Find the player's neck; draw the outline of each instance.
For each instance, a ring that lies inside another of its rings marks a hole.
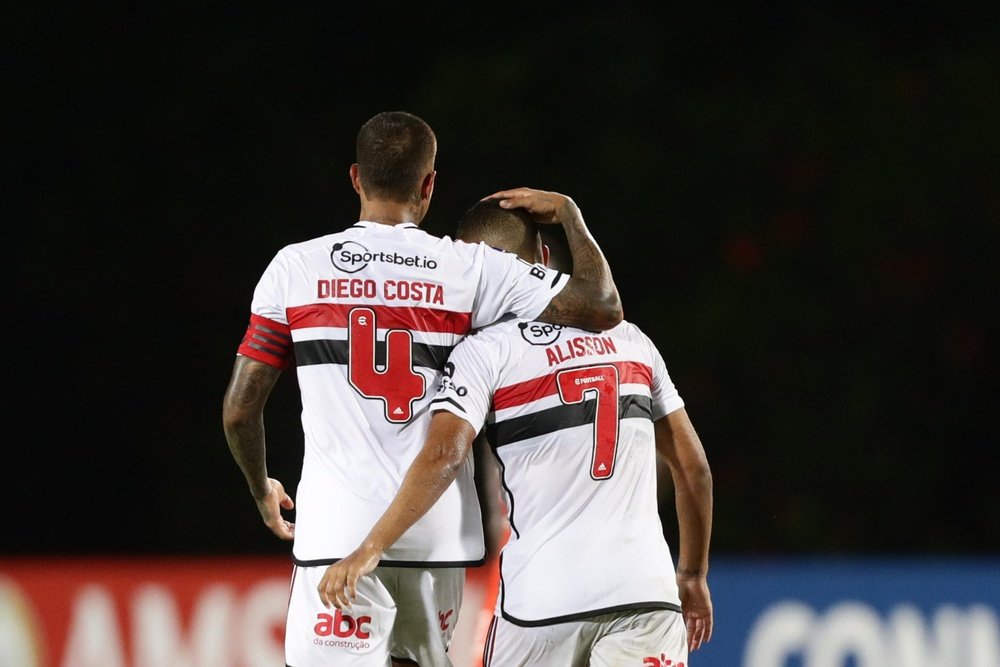
[[[363,202],[359,219],[392,226],[405,223],[420,224],[425,212],[424,207],[404,203],[385,201],[368,200]]]

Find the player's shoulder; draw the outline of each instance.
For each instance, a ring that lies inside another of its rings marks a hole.
[[[392,228],[396,235],[401,234],[408,245],[420,245],[424,250],[440,255],[448,254],[459,257],[467,261],[475,261],[488,251],[504,252],[481,243],[471,243],[454,238],[449,235],[435,235],[417,225],[405,225]],[[368,229],[375,229],[369,225]]]
[[[330,247],[343,232],[324,235],[290,243],[285,245],[278,251],[277,255],[288,257],[299,255],[309,254],[319,249],[327,249],[327,253]]]
[[[618,325],[607,331],[607,334],[636,342],[650,342],[648,336],[643,332],[639,326],[627,320],[623,320]]]
[[[623,321],[608,332],[620,340],[627,341],[635,349],[640,350],[643,356],[648,356],[649,359],[655,359],[661,356],[660,350],[653,340],[636,324],[627,321]]]
[[[475,245],[464,242],[447,235],[440,236],[436,236],[421,230],[424,235],[422,239],[424,243],[435,246],[439,251],[448,252],[465,257],[473,257],[478,251]]]
[[[470,242],[459,239],[452,239],[446,236],[445,238],[452,244],[456,253],[469,257],[487,261],[496,259],[501,261],[505,260],[512,261],[518,259],[516,254],[506,250],[489,245],[482,241],[474,242]]]
[[[272,274],[276,272],[280,273],[289,271],[291,267],[309,261],[309,257],[314,255],[324,247],[324,241],[327,237],[319,237],[301,241],[291,242],[279,248],[272,257],[267,272]],[[322,252],[329,253],[329,246],[325,246],[327,250]]]
[[[650,337],[636,324],[626,320],[624,320],[611,329],[598,335],[608,336],[625,346],[621,349],[630,349],[644,358],[654,355],[658,352],[657,348]]]
[[[470,340],[475,340],[477,344],[488,345],[499,344],[512,336],[516,336],[519,328],[523,326],[526,321],[509,314],[495,322],[490,324],[473,330],[466,338]]]
[[[533,339],[547,339],[542,344],[548,344],[550,338],[577,335],[603,335],[636,341],[650,342],[648,338],[637,325],[624,320],[611,329],[601,332],[587,330],[576,327],[520,318],[508,314],[496,322],[473,331],[470,335],[480,335],[482,340],[496,340],[506,338],[517,338],[529,343],[540,344]]]
[[[517,319],[509,315],[495,323],[474,329],[464,336],[451,353],[451,360],[470,358],[478,359],[481,363],[493,368],[499,368],[509,356],[512,348],[512,339],[509,331],[513,323],[515,331]]]

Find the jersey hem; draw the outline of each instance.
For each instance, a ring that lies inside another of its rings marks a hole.
[[[486,561],[485,556],[477,560],[445,561],[420,561],[388,560],[384,559],[379,561],[378,567],[421,568],[425,569],[478,567],[484,565]],[[300,567],[312,567],[328,565],[338,562],[343,558],[335,558],[304,560],[297,558],[293,555],[292,560],[294,564]]]
[[[520,619],[501,609],[501,615],[507,622],[523,627],[535,627],[575,621],[611,613],[634,610],[668,610],[681,613],[680,605],[664,602],[648,601],[614,606],[566,615],[534,620]]]

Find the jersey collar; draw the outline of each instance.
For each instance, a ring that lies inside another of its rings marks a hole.
[[[397,228],[414,229],[419,229],[418,225],[411,222],[401,223],[392,226],[372,221],[362,220],[353,225],[352,227],[371,228],[393,227]]]

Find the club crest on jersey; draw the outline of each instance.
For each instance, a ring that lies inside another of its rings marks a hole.
[[[555,342],[559,339],[563,326],[540,322],[523,322],[518,325],[523,339],[527,342],[533,345],[548,345]]]
[[[437,268],[438,264],[435,260],[424,256],[408,255],[401,255],[395,252],[388,253],[377,251],[371,251],[359,243],[351,240],[335,244],[331,249],[330,258],[334,267],[347,274],[355,273],[364,269],[372,262],[379,262],[401,266],[433,270]]]

